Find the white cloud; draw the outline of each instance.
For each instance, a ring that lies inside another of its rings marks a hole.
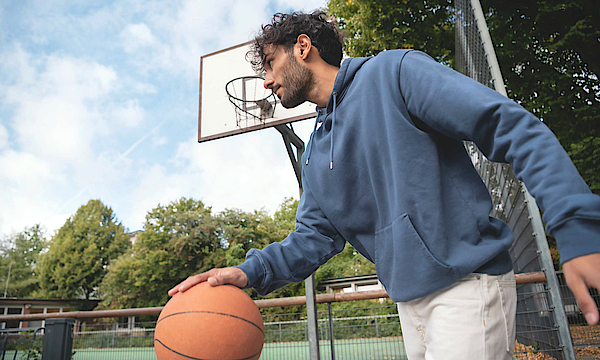
[[[200,55],[249,40],[251,36],[259,27],[262,20],[268,18],[265,10],[268,0],[258,0],[250,2],[243,0],[208,1],[204,0],[182,0],[175,6],[171,5],[166,9],[159,4],[147,11],[145,22],[156,40],[153,44],[152,57],[143,61],[137,60],[143,72],[154,68],[168,69],[170,72],[183,73],[191,77],[197,77]]]
[[[157,136],[153,136],[152,141],[152,145],[155,147],[163,146],[169,142],[169,139],[165,136],[161,136],[155,135]]]
[[[154,85],[147,83],[136,82],[132,87],[136,93],[143,94],[156,94],[158,91],[156,87]]]
[[[116,71],[111,67],[105,66],[92,61],[65,56],[55,55],[33,59],[18,47],[12,55],[6,55],[19,74],[12,85],[8,86],[4,98],[5,102],[13,106],[15,115],[12,121],[15,141],[22,150],[63,165],[71,163],[88,163],[93,155],[92,146],[98,136],[111,134],[115,129],[123,126],[130,127],[138,126],[144,120],[145,112],[137,99],[124,99],[119,103],[109,102],[112,95],[120,94],[121,88]]]
[[[3,52],[0,52],[0,71],[2,71],[3,77],[6,84],[21,82],[27,83],[33,81],[35,76],[35,69],[30,54],[24,51],[20,43],[14,43],[9,46],[7,46]],[[6,91],[6,87],[0,87],[0,97]]]
[[[6,128],[1,124],[0,125],[0,150],[8,146],[8,132]]]
[[[276,0],[277,7],[284,8],[288,7],[294,9],[294,11],[301,11],[310,12],[314,10],[327,7],[326,1],[314,0]]]
[[[200,193],[207,205],[215,205],[219,208],[239,208],[249,211],[264,207],[273,212],[283,199],[282,194],[289,196],[298,196],[298,185],[290,163],[283,143],[278,132],[274,129],[268,129],[263,131],[245,134],[239,137],[227,138],[198,144],[196,138],[180,144],[176,155],[172,160],[182,172],[195,179],[197,188],[196,193]]]
[[[127,25],[120,35],[123,40],[123,46],[126,52],[133,52],[147,46],[151,46],[156,43],[156,40],[150,29],[147,25],[143,23],[137,24],[131,24]]]
[[[124,220],[132,230],[136,230],[141,229],[147,213],[160,204],[165,205],[182,197],[185,193],[182,189],[187,189],[193,186],[193,178],[171,173],[163,166],[158,163],[148,167],[142,168],[138,176],[140,180],[132,193],[127,195],[127,205],[123,212],[124,216]]]
[[[1,104],[10,110],[10,132],[2,125],[0,129],[0,186],[3,195],[0,204],[0,230],[4,233],[16,231],[39,222],[64,222],[64,211],[87,201],[85,197],[91,195],[101,197],[121,186],[131,174],[131,161],[115,150],[103,148],[98,153],[94,146],[99,140],[106,139],[125,128],[137,127],[145,117],[145,112],[138,99],[116,96],[124,94],[116,72],[113,68],[90,60],[55,54],[48,56],[33,55],[26,53],[18,44],[12,46],[9,51],[0,53],[0,72],[13,74],[2,79],[0,97]],[[153,91],[152,86],[134,80],[147,91]]]
[[[4,234],[21,231],[26,227],[39,223],[44,223],[45,217],[56,212],[56,204],[60,202],[60,189],[65,186],[66,180],[61,175],[55,172],[51,164],[33,155],[8,149],[0,152],[0,188],[2,188],[0,206],[0,230]]]
[[[82,103],[69,101],[68,99],[55,96],[47,96],[40,99],[22,99],[19,104],[13,127],[16,133],[16,138],[21,148],[37,156],[58,162],[67,161],[78,162],[83,157],[89,156],[91,141],[94,133],[87,128],[91,120],[91,115]]]
[[[144,14],[143,22],[125,25],[120,33],[123,49],[130,55],[130,59],[142,74],[154,69],[161,69],[176,73],[183,73],[191,77],[197,77],[199,56],[250,40],[260,28],[261,24],[268,22],[273,15],[269,10],[273,4],[268,0],[224,0],[218,1],[196,0],[182,0],[178,2],[153,1],[152,6],[136,3]],[[284,10],[290,9],[310,11],[325,6],[326,2],[322,0],[309,0],[307,1],[278,1],[274,6]]]
[[[3,169],[0,173],[0,181],[6,185],[7,183],[22,184],[22,186],[29,186],[33,184],[38,180],[57,182],[62,182],[62,179],[53,172],[50,164],[31,154],[9,150],[0,153],[0,169]]]
[[[125,101],[123,105],[115,108],[112,112],[112,121],[116,123],[116,126],[136,127],[141,123],[145,116],[145,111],[140,105],[138,99],[130,99]]]

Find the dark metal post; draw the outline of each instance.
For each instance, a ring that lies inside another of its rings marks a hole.
[[[314,273],[305,280],[306,306],[308,331],[309,351],[311,360],[320,360],[318,324],[317,316],[316,295],[315,282]],[[292,163],[299,185],[299,192],[301,197],[303,192],[302,185],[302,165],[301,161],[304,150],[304,142],[295,133],[291,124],[288,125],[284,124],[275,126],[282,136],[290,159]],[[292,144],[296,149],[296,154],[292,148]]]
[[[317,316],[316,295],[314,277],[314,273],[305,280],[306,301],[306,305],[308,329],[308,335],[310,359],[313,360],[320,360],[319,344],[318,321]]]
[[[331,356],[331,360],[335,360],[335,356],[334,337],[333,323],[332,310],[332,306],[330,302],[328,304],[328,308],[329,328],[330,338]]]
[[[524,184],[522,184],[528,210],[531,217],[532,228],[540,256],[540,263],[546,276],[549,293],[552,302],[555,318],[557,323],[553,325],[558,328],[558,332],[565,359],[570,360],[575,360],[575,354],[568,321],[560,291],[559,285],[554,268],[540,213],[534,199],[527,190]]]
[[[73,327],[76,319],[68,318],[58,318],[56,319],[47,319],[45,323],[45,331],[43,341],[42,360],[70,360],[72,355],[73,337]]]

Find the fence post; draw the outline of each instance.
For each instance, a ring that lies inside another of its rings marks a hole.
[[[333,322],[332,309],[332,305],[329,301],[328,305],[329,329],[330,340],[331,354],[331,360],[335,360],[334,338]]]
[[[45,322],[45,326],[42,353],[42,360],[70,360],[72,355],[73,339],[73,327],[76,319],[68,318],[59,318],[57,319],[47,319]]]
[[[318,323],[316,298],[315,281],[314,272],[312,275],[305,279],[306,301],[307,323],[307,334],[309,345],[310,360],[320,360],[319,337]]]
[[[565,310],[552,260],[540,213],[534,200],[523,183],[523,189],[527,207],[531,217],[532,228],[534,232],[534,236],[538,249],[540,257],[540,264],[546,276],[547,284],[551,301],[553,306],[554,317],[557,323],[553,325],[558,328],[558,334],[561,344],[565,360],[575,360],[575,356],[573,344],[568,321]]]

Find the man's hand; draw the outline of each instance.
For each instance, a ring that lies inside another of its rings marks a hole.
[[[173,296],[179,292],[184,292],[193,286],[202,282],[207,281],[212,286],[228,284],[237,286],[241,288],[247,285],[248,279],[245,273],[241,269],[233,267],[224,268],[212,269],[206,272],[188,277],[188,278],[167,292],[171,296]]]
[[[563,270],[567,284],[575,296],[578,305],[585,317],[589,325],[594,325],[598,323],[599,319],[599,314],[597,306],[589,292],[589,288],[593,287],[600,290],[600,253],[594,253],[569,260],[563,264]]]

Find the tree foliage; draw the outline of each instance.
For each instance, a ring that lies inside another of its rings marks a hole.
[[[281,240],[288,234],[278,226],[275,220],[262,211],[256,211],[251,213],[238,210],[226,210],[216,215],[200,201],[182,198],[165,206],[159,206],[148,213],[143,231],[139,235],[131,251],[125,254],[111,264],[109,272],[102,285],[102,290],[105,295],[103,306],[120,308],[125,307],[163,306],[168,299],[167,291],[190,276],[217,267],[234,266],[243,262],[247,251],[253,248],[262,248],[272,242]]]
[[[183,198],[166,206],[160,205],[147,214],[143,232],[139,233],[132,249],[111,263],[109,272],[102,283],[101,290],[104,295],[104,307],[129,307],[162,306],[168,298],[167,291],[180,281],[202,269],[212,265],[208,260],[208,255],[217,251],[223,255],[216,223],[211,214],[211,210],[198,201]],[[218,265],[224,265],[222,260]]]
[[[600,193],[598,147],[600,140],[600,17],[600,2],[591,0],[574,1],[540,0],[482,0],[482,7],[487,10],[487,21],[507,86],[508,96],[518,102],[543,120],[556,135],[571,157],[582,175],[594,192]]]
[[[347,54],[354,57],[375,55],[384,50],[405,48],[421,50],[428,53],[442,63],[451,64],[454,57],[454,36],[452,16],[451,0],[423,0],[419,1],[409,0],[329,0],[328,5],[328,11],[339,20],[340,28],[345,32],[347,37],[345,49]]]
[[[45,233],[42,227],[38,224],[26,229],[19,233],[6,237],[0,246],[0,266],[1,282],[6,290],[6,296],[24,298],[31,297],[35,292],[39,290],[39,277],[35,269],[41,252],[45,250],[47,246],[47,242]]]
[[[89,299],[99,285],[107,271],[107,267],[111,260],[115,259],[130,247],[130,242],[123,226],[118,222],[111,208],[106,206],[100,200],[90,200],[87,204],[79,208],[75,215],[69,218],[50,241],[48,252],[43,254],[38,267],[41,289],[40,296],[44,297],[70,299],[80,298]]]
[[[600,195],[600,127],[598,119],[600,115],[600,83],[598,77],[600,73],[600,3],[596,1],[516,0],[481,0],[500,66],[507,86],[508,96],[539,117],[554,132],[593,192]],[[556,266],[560,266],[560,258],[554,238],[548,236],[551,254]]]
[[[98,200],[91,200],[66,221],[49,242],[45,240],[42,229],[37,225],[5,240],[1,248],[0,272],[7,272],[9,263],[13,262],[8,296],[30,296],[46,298],[89,298],[93,295],[103,298],[103,308],[124,308],[162,306],[168,301],[168,290],[189,276],[217,267],[234,266],[242,263],[247,252],[253,248],[261,249],[274,242],[283,240],[295,227],[297,200],[286,198],[272,217],[263,211],[246,212],[232,208],[215,214],[200,201],[182,198],[167,205],[159,205],[147,214],[143,231],[136,232],[135,241],[131,247],[130,236],[116,219],[114,212]],[[318,270],[317,281],[327,278],[374,273],[374,267],[348,244],[344,251]],[[289,285],[270,294],[266,298],[301,296],[305,294],[303,282]],[[302,312],[301,307],[289,307],[286,312]],[[248,293],[255,298],[260,297],[253,289],[247,289]]]
[[[320,267],[316,273],[316,282],[331,278],[348,277],[376,273],[374,264],[361,255],[357,250],[347,243],[343,251],[331,260]]]

